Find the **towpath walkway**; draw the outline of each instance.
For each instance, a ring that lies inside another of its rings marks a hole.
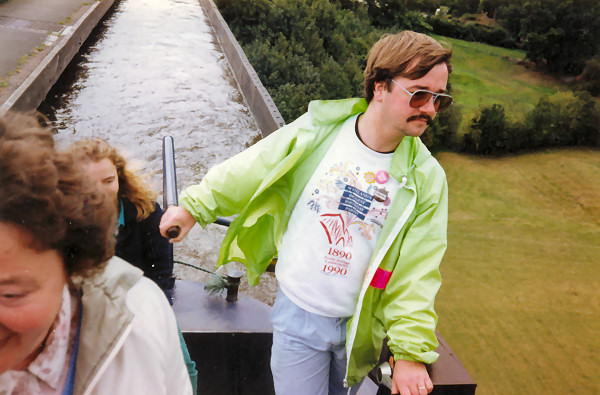
[[[26,111],[37,107],[91,31],[113,3],[114,0],[10,0],[0,3],[0,116],[9,110]]]

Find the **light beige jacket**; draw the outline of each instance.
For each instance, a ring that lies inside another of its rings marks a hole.
[[[109,262],[104,271],[93,277],[75,283],[82,293],[83,312],[74,390],[75,394],[117,395],[122,394],[172,394],[183,395],[192,394],[192,388],[182,353],[174,312],[159,287],[143,276],[142,271],[115,256]]]

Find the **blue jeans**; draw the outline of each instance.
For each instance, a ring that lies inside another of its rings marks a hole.
[[[346,354],[345,347],[347,318],[325,317],[305,311],[288,299],[279,288],[276,300],[270,314],[273,327],[273,341],[271,361],[271,366],[276,394],[291,395],[295,394],[326,395],[339,395],[356,394],[360,385],[356,385],[350,390],[344,387],[343,382],[346,371]]]

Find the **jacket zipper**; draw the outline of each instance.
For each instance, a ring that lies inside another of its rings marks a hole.
[[[407,177],[402,175],[402,183],[399,187],[408,189],[413,192],[413,196],[407,207],[401,215],[399,219],[394,226],[393,230],[385,241],[380,249],[376,253],[376,257],[369,267],[368,274],[363,283],[362,289],[357,303],[357,307],[354,314],[351,328],[349,332],[349,337],[346,341],[346,352],[347,356],[346,367],[346,372],[343,383],[345,388],[349,388],[347,379],[352,347],[355,339],[364,297],[373,277],[383,258],[398,234],[404,226],[412,213],[416,205],[416,192],[414,188],[410,188],[406,186],[407,182]]]
[[[91,393],[92,389],[93,389],[104,372],[107,368],[109,364],[115,357],[122,347],[127,337],[133,328],[133,322],[130,322],[124,330],[115,345],[112,349],[107,357],[101,365],[97,372],[90,382],[85,391],[83,395],[87,395]]]

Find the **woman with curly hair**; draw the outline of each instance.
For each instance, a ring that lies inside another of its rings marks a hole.
[[[192,394],[192,388],[181,352],[174,313],[157,286],[142,275],[141,271],[113,256],[116,206],[89,178],[70,153],[57,153],[50,130],[40,126],[38,118],[9,113],[0,120],[0,394],[119,394],[123,393]]]
[[[142,176],[133,171],[121,153],[105,141],[100,139],[87,139],[75,142],[68,149],[87,171],[88,175],[95,181],[100,189],[105,191],[115,203],[118,210],[118,227],[115,250],[115,255],[143,270],[145,276],[152,279],[163,291],[171,305],[174,286],[172,244],[160,234],[159,227],[163,212],[155,199],[156,195]],[[197,373],[181,331],[179,331],[180,343],[192,385],[194,395],[197,390]]]
[[[112,146],[102,139],[86,139],[74,143],[68,148],[87,169],[88,173],[114,200],[117,205],[119,214],[117,241],[115,251],[115,255],[125,260],[144,271],[144,275],[153,280],[165,293],[171,304],[174,284],[172,243],[160,235],[159,226],[163,211],[156,202],[156,195],[141,176],[135,173],[122,155]]]

